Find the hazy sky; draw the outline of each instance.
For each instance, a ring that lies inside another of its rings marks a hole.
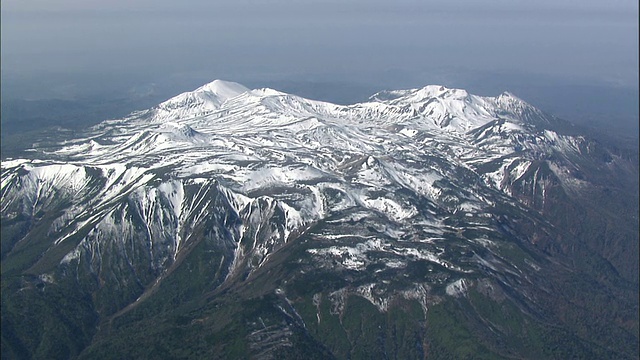
[[[266,78],[291,78],[308,74],[331,74],[338,77],[356,73],[365,78],[386,71],[428,71],[432,69],[463,69],[467,71],[504,71],[584,79],[638,87],[638,0],[489,0],[450,0],[444,1],[380,0],[289,0],[187,0],[2,0],[2,75],[37,76],[45,77],[51,74],[101,74],[106,77],[116,78],[142,74],[150,78],[186,74],[242,81]]]

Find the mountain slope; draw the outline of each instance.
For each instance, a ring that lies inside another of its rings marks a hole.
[[[437,86],[375,94],[368,102],[346,106],[314,101],[268,89],[249,90],[238,84],[218,80],[123,119],[106,121],[79,135],[35,151],[23,159],[6,159],[2,164],[2,216],[3,356],[21,358],[118,357],[325,358],[462,358],[469,355],[481,358],[633,358],[638,344],[638,298],[637,161],[586,137],[566,130],[568,125],[508,93],[492,98]],[[47,324],[34,332],[35,323]]]

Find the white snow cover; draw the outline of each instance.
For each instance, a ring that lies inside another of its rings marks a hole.
[[[457,297],[464,296],[469,286],[469,280],[465,279],[459,279],[447,285],[446,290],[447,295],[454,296],[452,297]]]

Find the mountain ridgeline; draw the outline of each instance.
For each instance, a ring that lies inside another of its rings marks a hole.
[[[439,86],[376,93],[366,102],[346,106],[310,100],[270,89],[249,89],[235,83],[218,80],[122,119],[108,120],[77,134],[60,131],[22,155],[2,160],[1,204],[2,304],[2,359],[185,359],[189,358],[318,359],[634,359],[638,357],[638,154],[584,135],[571,124],[544,113],[510,93],[485,98]]]

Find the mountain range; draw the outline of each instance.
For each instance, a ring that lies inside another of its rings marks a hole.
[[[18,156],[3,159],[1,187],[2,321],[2,358],[32,359],[74,358],[85,359],[137,358],[374,359],[401,358],[454,359],[638,359],[638,156],[635,152],[584,134],[578,127],[539,110],[509,92],[488,98],[441,86],[378,92],[362,103],[344,106],[312,100],[266,88],[251,90],[237,83],[217,80],[150,108],[76,132],[59,130]]]

